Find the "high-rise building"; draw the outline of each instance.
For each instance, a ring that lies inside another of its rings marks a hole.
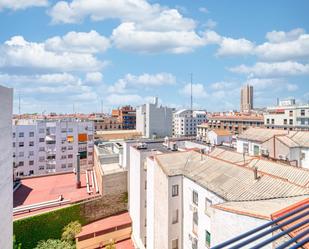
[[[77,153],[80,153],[80,162],[83,169],[88,168],[93,166],[93,134],[94,130],[93,126],[93,122],[87,121],[83,121],[72,119],[68,119],[66,120],[14,120],[13,131],[13,153],[15,173],[16,176],[37,175],[58,172],[72,171],[77,165]]]
[[[148,138],[155,137],[159,137],[172,136],[172,123],[173,109],[166,107],[158,106],[158,98],[154,98],[154,103],[148,103],[137,107],[136,112],[136,130],[141,132],[143,136]]]
[[[12,158],[12,146],[8,146],[12,144],[12,114],[13,90],[0,86],[0,131],[1,129],[0,138],[0,147],[1,151],[0,158],[0,221],[0,248],[7,249],[12,248],[13,232],[12,220],[13,204],[13,187],[12,185],[13,181]]]
[[[253,108],[253,86],[247,85],[246,85],[241,88],[241,102],[240,106],[241,112],[250,112]]]

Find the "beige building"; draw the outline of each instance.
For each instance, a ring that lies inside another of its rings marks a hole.
[[[246,85],[241,88],[241,95],[240,108],[241,112],[250,112],[253,108],[253,86],[247,85]]]
[[[291,131],[276,129],[256,128],[252,128],[237,137],[237,151],[241,153],[247,152],[251,156],[261,156],[270,158],[281,161],[287,164],[299,167],[305,168],[309,168],[309,131]]]

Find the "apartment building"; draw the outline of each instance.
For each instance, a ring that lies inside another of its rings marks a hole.
[[[237,137],[237,151],[241,153],[246,153],[251,156],[259,156],[268,157],[273,159],[280,160],[288,164],[293,165],[298,167],[309,168],[309,131],[293,131],[278,129],[255,128],[251,128],[246,131]]]
[[[290,99],[286,100],[282,100],[278,102],[277,106],[267,107],[266,113],[264,115],[264,119],[265,127],[271,129],[297,130],[302,130],[309,131],[309,104],[296,104],[295,99]]]
[[[206,128],[211,129],[220,129],[227,130],[233,133],[234,134],[240,134],[247,129],[251,127],[263,127],[264,123],[264,119],[262,115],[255,114],[251,114],[229,113],[222,113],[220,114],[215,114],[208,116],[208,123],[206,123]]]
[[[253,108],[253,86],[247,85],[246,85],[241,88],[241,89],[240,108],[241,112],[250,112]]]
[[[11,145],[12,143],[12,124],[13,98],[13,90],[2,86],[0,86],[0,131],[1,129],[0,138],[0,147],[1,151],[0,160],[0,219],[0,248],[7,249],[12,249],[13,233],[13,223],[12,219],[13,209],[13,186],[12,155],[13,154]]]
[[[184,136],[195,136],[197,133],[197,126],[207,121],[207,115],[206,111],[193,111],[188,109],[184,109],[178,111],[173,114],[173,136],[179,137]]]
[[[118,118],[119,122],[123,123],[122,124],[122,129],[135,129],[136,127],[136,110],[131,106],[124,106],[120,108],[112,110],[112,117],[114,117]]]
[[[123,128],[122,123],[119,119],[118,117],[109,116],[105,115],[94,115],[96,116],[87,118],[88,120],[93,122],[94,124],[94,130],[95,132],[99,131],[114,130],[120,130]]]
[[[72,171],[77,165],[77,154],[80,153],[80,164],[82,169],[86,169],[93,166],[93,136],[94,128],[92,122],[69,119],[64,119],[60,120],[13,120],[13,161],[15,176],[21,176],[47,174],[50,173]]]
[[[279,164],[274,162],[269,164],[267,160],[252,158],[247,167],[243,160],[242,154],[228,151],[216,149],[207,155],[194,151],[157,154],[146,159],[147,175],[147,248],[152,249],[158,248],[167,249],[184,248],[202,249],[209,248],[258,226],[265,224],[271,220],[271,214],[292,204],[308,198],[309,190],[308,182],[309,178],[309,172],[304,170]],[[272,244],[262,248],[273,248]],[[252,166],[258,165],[257,171]],[[283,170],[275,170],[279,168]]]
[[[147,138],[159,137],[172,136],[173,113],[173,109],[166,107],[158,106],[158,98],[154,98],[154,103],[148,103],[137,107],[136,112],[136,130],[142,133],[143,136]]]

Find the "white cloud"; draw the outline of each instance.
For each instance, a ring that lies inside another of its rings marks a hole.
[[[31,7],[44,7],[48,5],[48,0],[0,0],[0,10],[5,9],[9,9],[16,10],[25,9]]]
[[[192,51],[195,48],[204,45],[204,40],[200,37],[193,31],[168,31],[164,32],[158,31],[148,31],[140,29],[133,23],[123,23],[113,30],[112,39],[116,47],[122,49],[131,51],[144,52],[148,52],[150,53],[157,52],[183,53]]]
[[[208,96],[207,92],[206,91],[203,84],[192,84],[192,92],[193,98],[204,98]],[[182,94],[186,96],[190,96],[191,94],[191,84],[186,84],[179,92]]]
[[[300,28],[296,28],[288,32],[280,31],[272,31],[267,33],[266,36],[269,42],[274,43],[280,43],[295,40],[297,40],[301,35],[305,34],[305,30]]]
[[[94,84],[101,83],[102,83],[103,79],[103,77],[102,73],[98,72],[91,72],[86,74],[86,78],[85,81],[91,83],[96,83]]]
[[[109,48],[110,44],[109,40],[105,37],[100,35],[100,34],[93,30],[87,33],[85,32],[76,32],[72,31],[68,33],[62,37],[56,36],[46,40],[45,47],[47,50],[59,52],[66,52],[89,53],[94,53],[103,52]]]
[[[209,13],[209,10],[205,7],[200,7],[199,10],[200,12],[208,14],[206,13]]]
[[[124,103],[132,105],[138,105],[144,103],[144,98],[139,95],[135,94],[110,94],[112,95],[108,95],[106,99],[110,105],[123,105]]]
[[[214,90],[223,90],[228,89],[235,86],[235,84],[231,82],[219,81],[221,82],[216,82],[211,84],[210,87]]]
[[[220,46],[217,52],[217,55],[224,56],[244,55],[252,54],[253,53],[254,45],[252,42],[243,38],[239,39],[236,39],[224,37],[223,38],[219,44]]]
[[[139,24],[141,28],[164,31],[169,30],[184,30],[193,29],[195,26],[195,22],[191,19],[183,17],[178,11],[179,10],[160,6],[159,4],[151,4],[144,0],[112,0],[114,1],[106,0],[74,0],[70,2],[60,1],[55,4],[49,13],[54,23],[74,23],[83,21],[86,17],[90,17],[92,20],[96,21],[110,19],[118,19],[124,22],[134,22]]]
[[[213,21],[215,20],[209,19],[208,19],[205,25],[205,27],[209,29],[213,29],[217,26],[217,22]]]
[[[269,92],[270,88],[272,92],[278,92],[284,90],[285,92],[285,90],[290,92],[298,90],[298,86],[295,84],[288,83],[285,79],[279,78],[250,78],[252,79],[248,79],[245,83],[246,84],[252,85],[256,91],[257,92],[261,92],[261,95],[265,94],[265,91]]]
[[[60,71],[62,72],[67,71],[96,71],[104,66],[105,63],[99,60],[91,54],[86,53],[66,52],[68,51],[59,52],[51,51],[47,50],[44,43],[29,42],[25,40],[22,36],[14,36],[3,44],[0,50],[0,67],[10,68],[37,69],[35,70]]]
[[[108,91],[112,93],[124,93],[128,91],[128,88],[133,89],[131,88],[146,87],[156,87],[164,85],[168,85],[175,84],[176,80],[175,76],[169,73],[165,73],[149,74],[145,73],[141,75],[136,75],[128,74],[124,76],[124,78],[119,79],[115,84],[109,87]]]
[[[309,34],[300,34],[298,37],[285,34],[283,38],[282,37],[278,38],[275,43],[267,42],[256,47],[255,52],[260,59],[277,61],[284,60],[289,60],[296,59],[309,58]],[[273,42],[275,38],[272,37],[271,39]],[[292,38],[296,38],[293,41]]]
[[[247,74],[251,76],[252,77],[268,77],[283,76],[304,75],[308,75],[309,73],[309,64],[303,64],[296,62],[291,61],[287,61],[285,62],[267,63],[263,62],[259,62],[252,66],[241,65],[236,67],[230,68],[229,70],[236,73]]]

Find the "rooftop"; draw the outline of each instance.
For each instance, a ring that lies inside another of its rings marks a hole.
[[[230,131],[221,129],[212,129],[211,131],[215,132],[218,136],[231,136],[232,134]]]
[[[285,136],[276,137],[288,146],[291,147],[309,147],[309,131],[291,131]]]
[[[264,119],[262,115],[243,115],[239,114],[237,115],[212,115],[208,116],[208,119],[211,120],[241,120],[246,121],[250,120],[255,121],[264,121]]]
[[[81,188],[77,189],[76,186],[76,175],[73,173],[66,173],[62,174],[48,175],[43,176],[33,177],[26,178],[21,180],[21,185],[14,193],[14,202],[13,204],[14,208],[19,206],[30,205],[53,200],[57,199],[61,194],[63,197],[63,199],[68,200],[72,203],[93,197],[94,195],[88,196],[86,189],[86,181],[85,174],[81,174]]]
[[[271,129],[261,128],[251,127],[238,136],[239,139],[250,140],[256,141],[259,142],[264,142],[272,138],[273,136],[278,135],[284,135],[288,134],[288,131],[284,130]]]
[[[207,155],[202,155],[195,151],[190,151],[186,152],[182,152],[166,154],[159,154],[154,157],[166,175],[170,176],[183,175],[199,184],[220,196],[227,201],[251,201],[281,198],[294,197],[309,194],[309,188],[300,186],[281,178],[268,174],[259,173],[259,179],[254,179],[254,170],[250,168],[242,166]],[[309,171],[304,171],[304,174],[309,175]]]

